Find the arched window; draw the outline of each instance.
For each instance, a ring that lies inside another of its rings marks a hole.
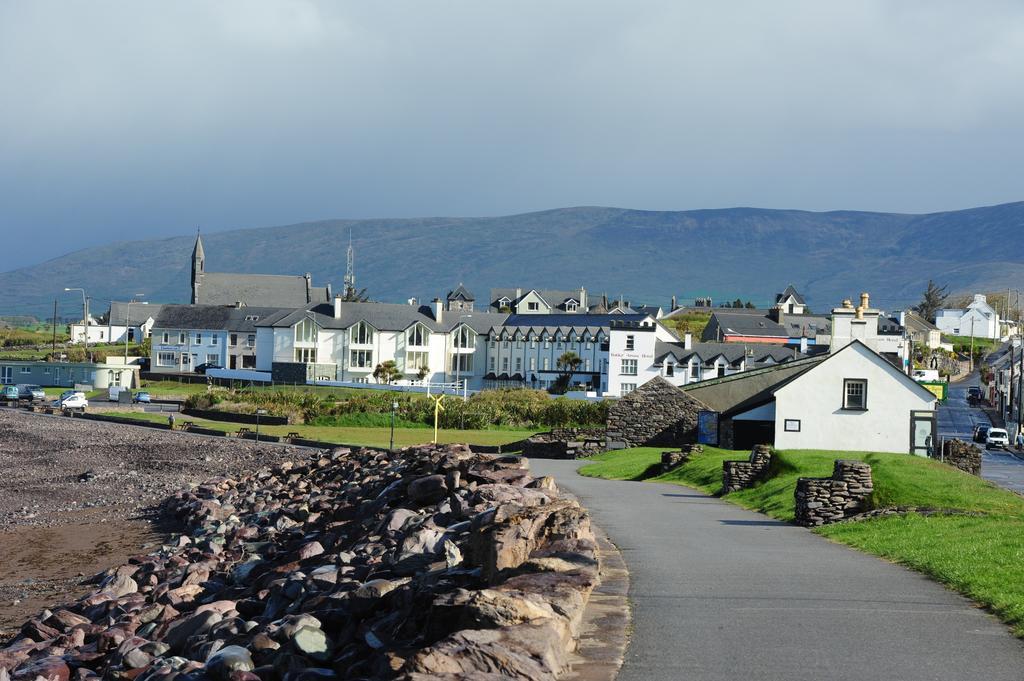
[[[430,332],[424,325],[417,323],[407,331],[407,344],[410,346],[422,347],[429,345],[429,340]]]
[[[304,318],[295,325],[295,336],[294,340],[296,345],[313,344],[317,343],[317,327],[314,321],[308,318]]]
[[[350,341],[352,344],[363,345],[373,344],[374,330],[366,321],[362,321],[350,328]]]

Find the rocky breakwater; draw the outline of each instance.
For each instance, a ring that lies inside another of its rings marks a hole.
[[[138,681],[218,680],[425,679],[487,678],[552,679],[565,670],[589,595],[598,581],[597,551],[587,512],[574,501],[561,497],[550,478],[533,478],[523,460],[474,454],[465,446],[411,448],[398,453],[342,449],[235,478],[219,477],[172,498],[166,507],[186,524],[187,532],[162,549],[95,576],[96,590],[76,603],[44,611],[23,625],[20,636],[0,652],[0,680],[111,678]]]

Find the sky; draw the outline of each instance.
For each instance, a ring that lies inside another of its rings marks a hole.
[[[881,0],[581,1],[314,2],[310,0],[0,1],[0,270],[12,270],[93,245],[126,240],[334,218],[501,215],[580,204],[673,210],[743,206],[929,212],[1024,200],[1024,2]]]

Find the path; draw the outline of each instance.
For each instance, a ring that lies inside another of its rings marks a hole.
[[[621,550],[630,570],[630,599],[633,609],[633,635],[618,681],[734,681],[742,679],[765,681],[896,679],[903,681],[985,679],[989,681],[1019,681],[1024,667],[1024,646],[999,622],[921,575],[830,542],[808,531],[742,509],[689,488],[666,484],[609,481],[579,477],[574,471],[580,462],[531,460],[534,472],[554,476],[561,486],[577,495]]]

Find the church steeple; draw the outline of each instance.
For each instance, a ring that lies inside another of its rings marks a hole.
[[[205,255],[201,238],[197,230],[197,236],[192,255],[192,263],[191,270],[192,274],[191,285],[192,291],[191,304],[199,304],[199,292],[198,290],[205,266]]]

